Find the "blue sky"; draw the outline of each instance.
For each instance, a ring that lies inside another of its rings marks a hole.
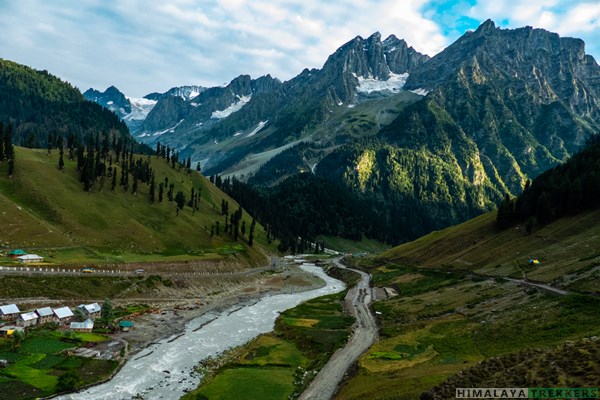
[[[223,84],[241,74],[249,74],[253,77],[269,74],[282,80],[290,79],[306,68],[320,68],[328,56],[344,43],[358,35],[366,37],[378,30],[384,38],[392,34],[404,39],[418,51],[432,55],[436,54],[469,29],[474,29],[489,17],[501,28],[515,28],[528,25],[556,32],[563,36],[581,37],[586,43],[586,52],[600,60],[600,0],[529,0],[525,2],[494,0],[346,0],[342,2],[326,2],[319,0],[174,0],[163,1],[131,0],[108,1],[99,0],[0,0],[0,57],[48,71],[84,90],[91,87],[103,90],[113,84],[129,96],[139,97],[154,91],[165,91],[174,86],[189,84],[212,86]]]

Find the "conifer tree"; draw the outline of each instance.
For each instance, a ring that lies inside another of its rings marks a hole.
[[[0,122],[0,162],[2,162],[3,161],[5,157],[4,142],[4,130],[2,122]]]
[[[149,195],[149,197],[150,203],[154,203],[155,199],[155,180],[153,175],[150,182]]]
[[[182,191],[178,191],[175,197],[175,200],[177,208],[177,215],[178,215],[180,210],[182,210],[185,204],[185,196],[183,192]]]
[[[164,185],[162,182],[159,185],[158,200],[161,204],[163,200]]]
[[[14,172],[14,157],[8,160],[8,176],[11,178]]]
[[[137,194],[138,183],[138,179],[136,174],[134,174],[133,178],[132,189],[132,193],[133,195]]]
[[[12,143],[12,124],[9,123],[6,128],[5,130],[4,137],[4,145],[5,157],[8,161],[9,160],[14,158],[14,149]]]
[[[117,171],[116,167],[114,167],[112,175],[111,186],[111,191],[115,192],[114,191],[116,186],[117,175]]]
[[[58,166],[59,170],[63,170],[64,166],[64,161],[63,157],[64,151],[62,145],[61,145],[59,149],[59,157]]]

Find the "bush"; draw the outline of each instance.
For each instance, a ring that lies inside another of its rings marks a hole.
[[[56,386],[56,392],[63,392],[72,390],[77,387],[80,386],[82,382],[79,376],[73,371],[69,371],[62,375],[58,378],[58,382]]]

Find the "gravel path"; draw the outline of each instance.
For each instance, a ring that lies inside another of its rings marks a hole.
[[[349,269],[360,274],[362,278],[357,285],[349,290],[346,299],[351,299],[352,305],[351,310],[356,319],[356,323],[354,333],[345,347],[336,351],[327,363],[300,397],[301,400],[323,400],[332,398],[349,367],[375,342],[378,336],[377,324],[369,306],[372,301],[372,290],[369,285],[370,275],[359,270]],[[339,257],[333,261],[339,268],[347,268],[341,264]]]

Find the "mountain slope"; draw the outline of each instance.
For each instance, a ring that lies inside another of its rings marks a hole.
[[[462,224],[429,234],[413,242],[405,244],[381,254],[379,259],[391,262],[432,267],[441,265],[455,269],[466,269],[490,275],[511,275],[517,277],[526,272],[529,279],[553,283],[557,286],[575,290],[592,290],[597,292],[600,287],[599,269],[596,262],[600,254],[599,224],[600,218],[600,204],[596,189],[600,184],[600,176],[594,166],[600,162],[600,142],[596,140],[565,163],[546,172],[535,179],[518,198],[509,201],[507,205],[503,202],[498,212],[491,212]],[[541,264],[533,269],[525,266],[530,258],[540,259]],[[503,221],[500,217],[508,214],[513,214],[509,221]],[[513,212],[505,212],[506,206],[511,207]],[[547,206],[541,203],[547,201]]]
[[[600,68],[591,56],[585,55],[582,41],[560,36],[540,29],[525,28],[513,30],[497,30],[491,21],[486,21],[477,31],[468,33],[409,75],[404,88],[429,92],[422,100],[404,107],[394,120],[379,131],[377,144],[363,142],[339,148],[319,163],[315,172],[336,181],[343,180],[356,194],[379,200],[379,209],[391,209],[385,217],[405,232],[394,240],[418,237],[413,224],[405,224],[406,218],[411,217],[427,230],[436,229],[456,223],[490,209],[499,202],[504,193],[520,193],[526,181],[562,161],[579,149],[590,135],[600,129],[600,98],[598,88]],[[420,209],[404,206],[406,216],[394,217],[393,205],[411,202],[432,206]]]
[[[65,169],[58,170],[58,151],[53,151],[49,156],[46,150],[28,149],[16,147],[16,168],[12,178],[6,178],[6,163],[0,164],[0,203],[3,211],[0,216],[0,225],[11,228],[0,230],[0,245],[5,249],[17,248],[34,249],[42,255],[54,255],[47,260],[61,263],[74,261],[98,263],[132,261],[182,260],[241,259],[252,263],[264,262],[264,256],[256,247],[267,246],[263,229],[257,225],[255,247],[246,246],[247,235],[235,241],[221,229],[220,233],[211,236],[211,226],[218,221],[224,226],[224,218],[221,214],[221,202],[227,201],[232,212],[239,206],[198,173],[173,167],[162,159],[144,156],[142,160],[149,160],[157,181],[174,183],[174,193],[181,191],[188,201],[193,188],[201,193],[197,212],[186,206],[177,214],[175,202],[168,201],[166,188],[163,201],[158,201],[158,187],[154,203],[149,203],[149,185],[140,183],[135,195],[119,186],[112,191],[109,177],[100,178],[89,193],[84,191],[76,167],[76,160],[65,159]],[[249,227],[252,220],[245,211],[242,221]],[[120,166],[113,164],[120,176]]]
[[[454,399],[456,387],[555,387],[566,381],[565,386],[592,386],[597,380],[597,357],[586,357],[596,351],[600,325],[597,315],[600,310],[600,205],[596,201],[594,209],[579,209],[575,215],[564,216],[530,230],[523,224],[500,230],[496,220],[496,212],[490,212],[461,224],[432,233],[384,252],[374,259],[353,259],[372,274],[374,284],[382,295],[374,305],[380,322],[380,340],[360,358],[356,373],[341,389],[339,398],[359,399],[368,394],[371,398],[428,399]],[[566,171],[600,158],[597,143],[534,180],[530,187],[543,188],[552,197],[560,197],[562,190],[560,182]],[[593,169],[582,175],[582,180],[595,175]],[[528,189],[521,197],[530,196]]]
[[[331,141],[327,134],[331,125],[324,127],[332,118],[337,118],[334,128],[339,128],[355,114],[352,108],[366,101],[378,99],[384,115],[388,109],[393,113],[397,112],[397,104],[406,100],[406,95],[399,101],[392,100],[385,106],[381,98],[397,96],[408,74],[429,58],[417,52],[403,41],[391,36],[382,42],[378,33],[366,39],[357,37],[341,47],[327,60],[322,69],[305,70],[293,79],[283,83],[268,76],[253,80],[243,75],[233,80],[225,87],[210,88],[191,100],[160,106],[161,99],[138,133],[139,139],[152,145],[157,141],[180,150],[185,157],[191,156],[193,161],[201,161],[205,170],[209,173],[229,171],[239,173],[252,164],[251,171],[256,171],[263,159],[267,160],[275,155],[267,152],[280,149],[298,141],[325,141],[327,146],[337,145],[339,138]],[[412,101],[420,97],[414,95]],[[382,119],[387,123],[391,119]]]
[[[80,143],[87,143],[90,136],[105,132],[127,144],[135,143],[129,134],[127,127],[113,113],[97,104],[86,100],[76,88],[45,71],[40,71],[6,60],[0,60],[0,121],[10,122],[14,125],[13,142],[18,145],[24,145],[30,147],[46,147],[51,137],[61,136]]]

